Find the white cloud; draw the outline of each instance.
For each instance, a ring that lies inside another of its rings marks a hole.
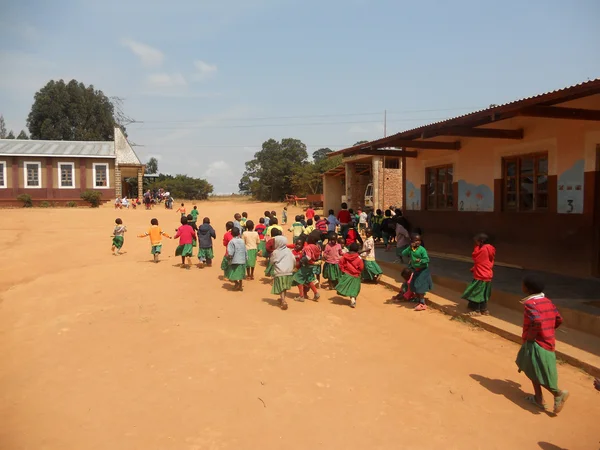
[[[139,57],[143,65],[147,67],[157,67],[163,64],[164,59],[164,55],[161,51],[157,49],[142,43],[129,39],[122,39],[121,44],[130,49],[135,55]]]
[[[172,87],[179,87],[188,85],[186,81],[182,74],[178,73],[169,74],[167,73],[155,73],[147,76],[147,84],[151,87],[159,88]]]
[[[205,171],[203,175],[205,177],[212,177],[221,176],[221,177],[234,175],[231,168],[228,163],[222,160],[218,160],[209,164],[208,168]]]
[[[200,60],[196,60],[194,63],[194,67],[196,68],[196,72],[194,75],[194,79],[198,81],[202,81],[207,79],[215,75],[217,71],[217,65],[213,64],[210,64]]]

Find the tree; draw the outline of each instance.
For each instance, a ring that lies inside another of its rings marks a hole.
[[[174,177],[170,175],[159,175],[156,181],[155,181],[148,186],[151,190],[162,188],[169,192],[174,198],[190,200],[205,200],[213,191],[213,185],[208,182],[207,180],[190,177],[186,175],[177,175]]]
[[[6,137],[6,139],[15,139],[15,136],[13,131],[11,129],[10,131]]]
[[[114,140],[114,128],[117,124],[114,115],[114,106],[108,97],[100,90],[95,90],[92,85],[87,87],[82,83],[72,80],[67,84],[62,80],[57,81],[51,80],[34,95],[34,103],[27,119],[27,125],[32,139],[96,141]]]
[[[145,168],[145,172],[148,174],[154,174],[158,173],[158,161],[155,157],[151,157],[146,164]]]
[[[352,146],[355,146],[367,143],[370,141],[366,140],[360,140],[362,141],[358,141]]]
[[[4,118],[3,115],[0,115],[0,139],[5,139],[7,135],[7,131]]]
[[[26,130],[21,130],[21,131],[17,137],[17,139],[26,140],[30,139],[25,131]]]
[[[326,159],[328,154],[333,152],[331,149],[327,148],[321,148],[312,153],[312,157],[314,162],[317,163],[321,161]]]
[[[313,163],[307,163],[297,168],[294,175],[293,180],[294,193],[301,196],[311,194],[317,194],[323,192],[323,174],[332,168],[336,167],[342,163],[342,155],[338,155],[334,157],[322,159]]]

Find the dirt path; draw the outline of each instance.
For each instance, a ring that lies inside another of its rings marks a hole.
[[[291,303],[288,312],[277,309],[269,286],[259,279],[246,284],[243,294],[228,291],[217,268],[187,271],[173,267],[175,241],[165,242],[162,264],[150,264],[149,241],[134,237],[147,229],[151,217],[157,217],[165,230],[171,233],[178,224],[178,214],[163,209],[114,212],[110,207],[95,210],[0,210],[0,336],[0,449],[384,449],[599,449],[600,396],[593,389],[590,377],[567,365],[559,367],[560,384],[573,394],[561,416],[554,418],[531,409],[521,400],[531,386],[513,363],[518,346],[491,334],[455,322],[436,312],[419,313],[386,303],[391,291],[379,286],[364,286],[356,311],[326,290],[320,302]],[[224,222],[236,211],[247,210],[254,219],[272,204],[199,203],[201,217],[209,215],[219,235],[216,248],[218,263],[223,253],[220,243]],[[129,228],[122,257],[110,256],[110,234],[117,213]]]

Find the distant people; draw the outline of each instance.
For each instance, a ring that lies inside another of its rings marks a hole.
[[[316,214],[314,209],[310,206],[306,209],[305,213],[306,219],[314,219],[315,214]]]
[[[282,225],[286,225],[287,223],[287,207],[286,205],[283,209],[282,214]]]
[[[182,217],[187,217],[186,210],[184,203],[181,203],[180,207],[176,210],[176,213],[180,213]]]
[[[126,208],[127,210],[129,207],[129,202],[126,196],[124,197],[123,198],[121,202],[122,203],[122,207]]]
[[[335,215],[334,210],[330,209],[328,213],[327,221],[328,225],[328,231],[329,233],[334,232],[336,232],[336,227],[341,224]]]
[[[496,249],[488,243],[489,238],[485,233],[481,233],[474,237],[475,246],[472,255],[474,264],[471,270],[473,276],[473,280],[467,287],[461,298],[468,300],[469,315],[489,315],[488,304],[491,296],[492,288],[493,269],[495,260]]]
[[[117,197],[114,204],[116,210],[117,209],[121,209],[122,207],[122,201],[120,197]]]
[[[359,233],[364,234],[367,227],[368,214],[364,211],[360,209],[359,208],[358,213]]]

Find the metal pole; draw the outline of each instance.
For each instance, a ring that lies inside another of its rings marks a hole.
[[[384,137],[387,137],[387,110],[384,110]]]

